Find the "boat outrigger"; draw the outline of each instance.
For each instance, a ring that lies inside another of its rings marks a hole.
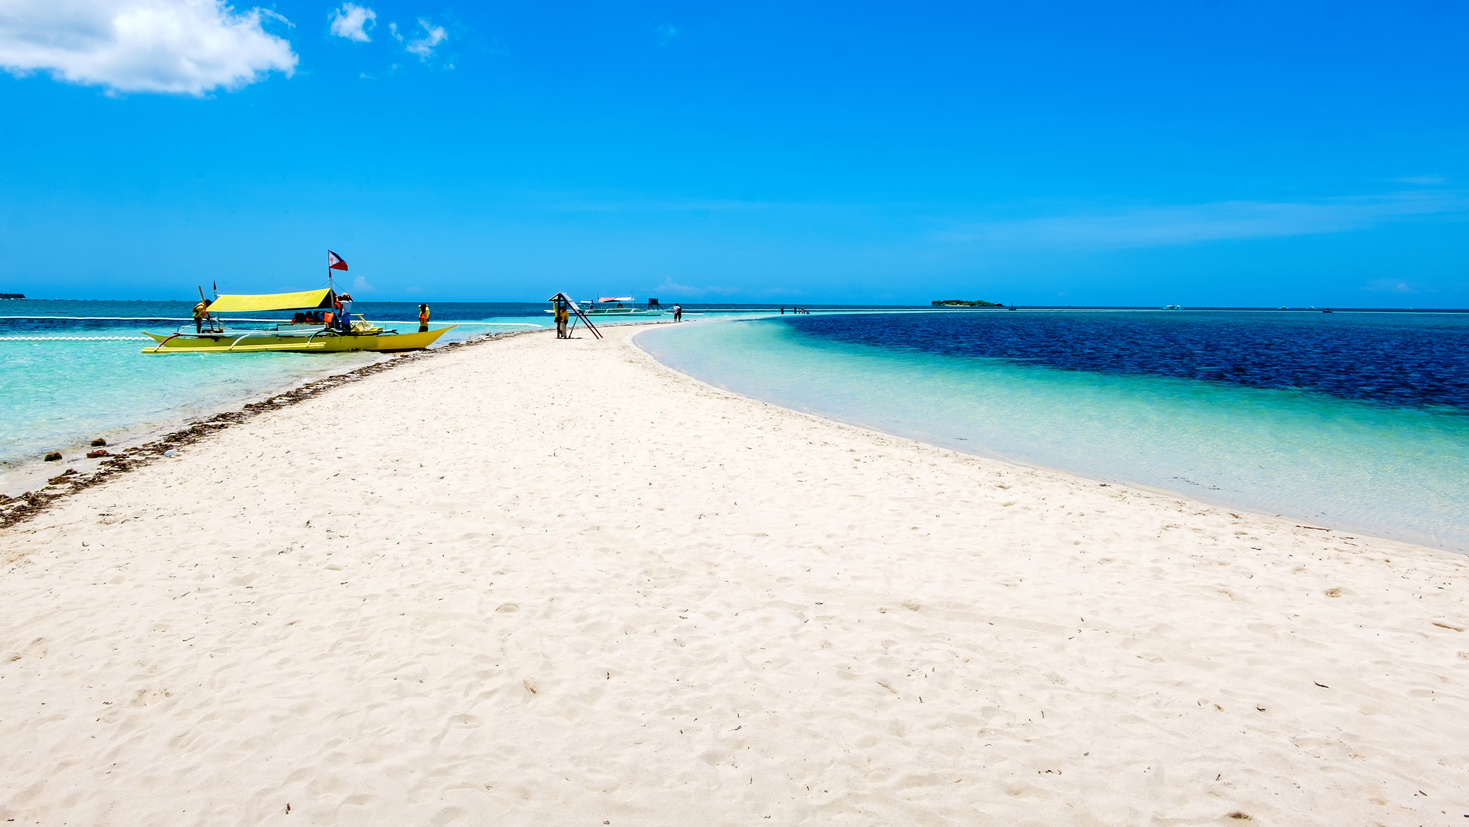
[[[405,333],[370,323],[361,316],[350,313],[350,296],[328,288],[294,293],[253,295],[220,295],[208,305],[208,314],[292,311],[295,317],[288,321],[262,320],[251,327],[226,327],[213,317],[193,332],[183,325],[174,333],[165,335],[142,331],[157,343],[142,350],[144,354],[278,352],[318,353],[363,351],[394,352],[426,349],[455,325],[433,330]]]

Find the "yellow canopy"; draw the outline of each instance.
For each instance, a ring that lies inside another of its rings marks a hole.
[[[211,303],[209,309],[211,313],[247,312],[289,310],[315,309],[329,307],[328,296],[330,289],[315,290],[291,293],[251,295],[221,295]]]

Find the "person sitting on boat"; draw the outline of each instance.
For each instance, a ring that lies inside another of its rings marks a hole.
[[[419,333],[427,332],[430,315],[430,310],[427,304],[419,304],[418,320],[419,324]]]
[[[213,303],[207,299],[202,299],[199,303],[195,305],[193,312],[193,316],[196,326],[196,334],[202,333],[203,322],[209,318],[208,308]]]
[[[294,314],[291,324],[306,324],[308,321],[308,317],[306,313],[302,312],[298,312]]]

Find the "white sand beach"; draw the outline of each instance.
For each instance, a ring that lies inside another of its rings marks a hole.
[[[1469,824],[1469,558],[965,455],[796,413],[708,387],[656,364],[630,341],[636,328],[608,328],[605,341],[525,335],[424,358],[227,429],[158,462],[81,492],[0,536],[0,821],[46,824],[470,824],[709,825],[808,824],[1172,824],[1370,825]]]

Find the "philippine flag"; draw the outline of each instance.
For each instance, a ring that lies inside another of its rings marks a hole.
[[[335,269],[344,271],[348,271],[348,265],[342,258],[335,253],[329,250],[328,255],[329,269]]]

